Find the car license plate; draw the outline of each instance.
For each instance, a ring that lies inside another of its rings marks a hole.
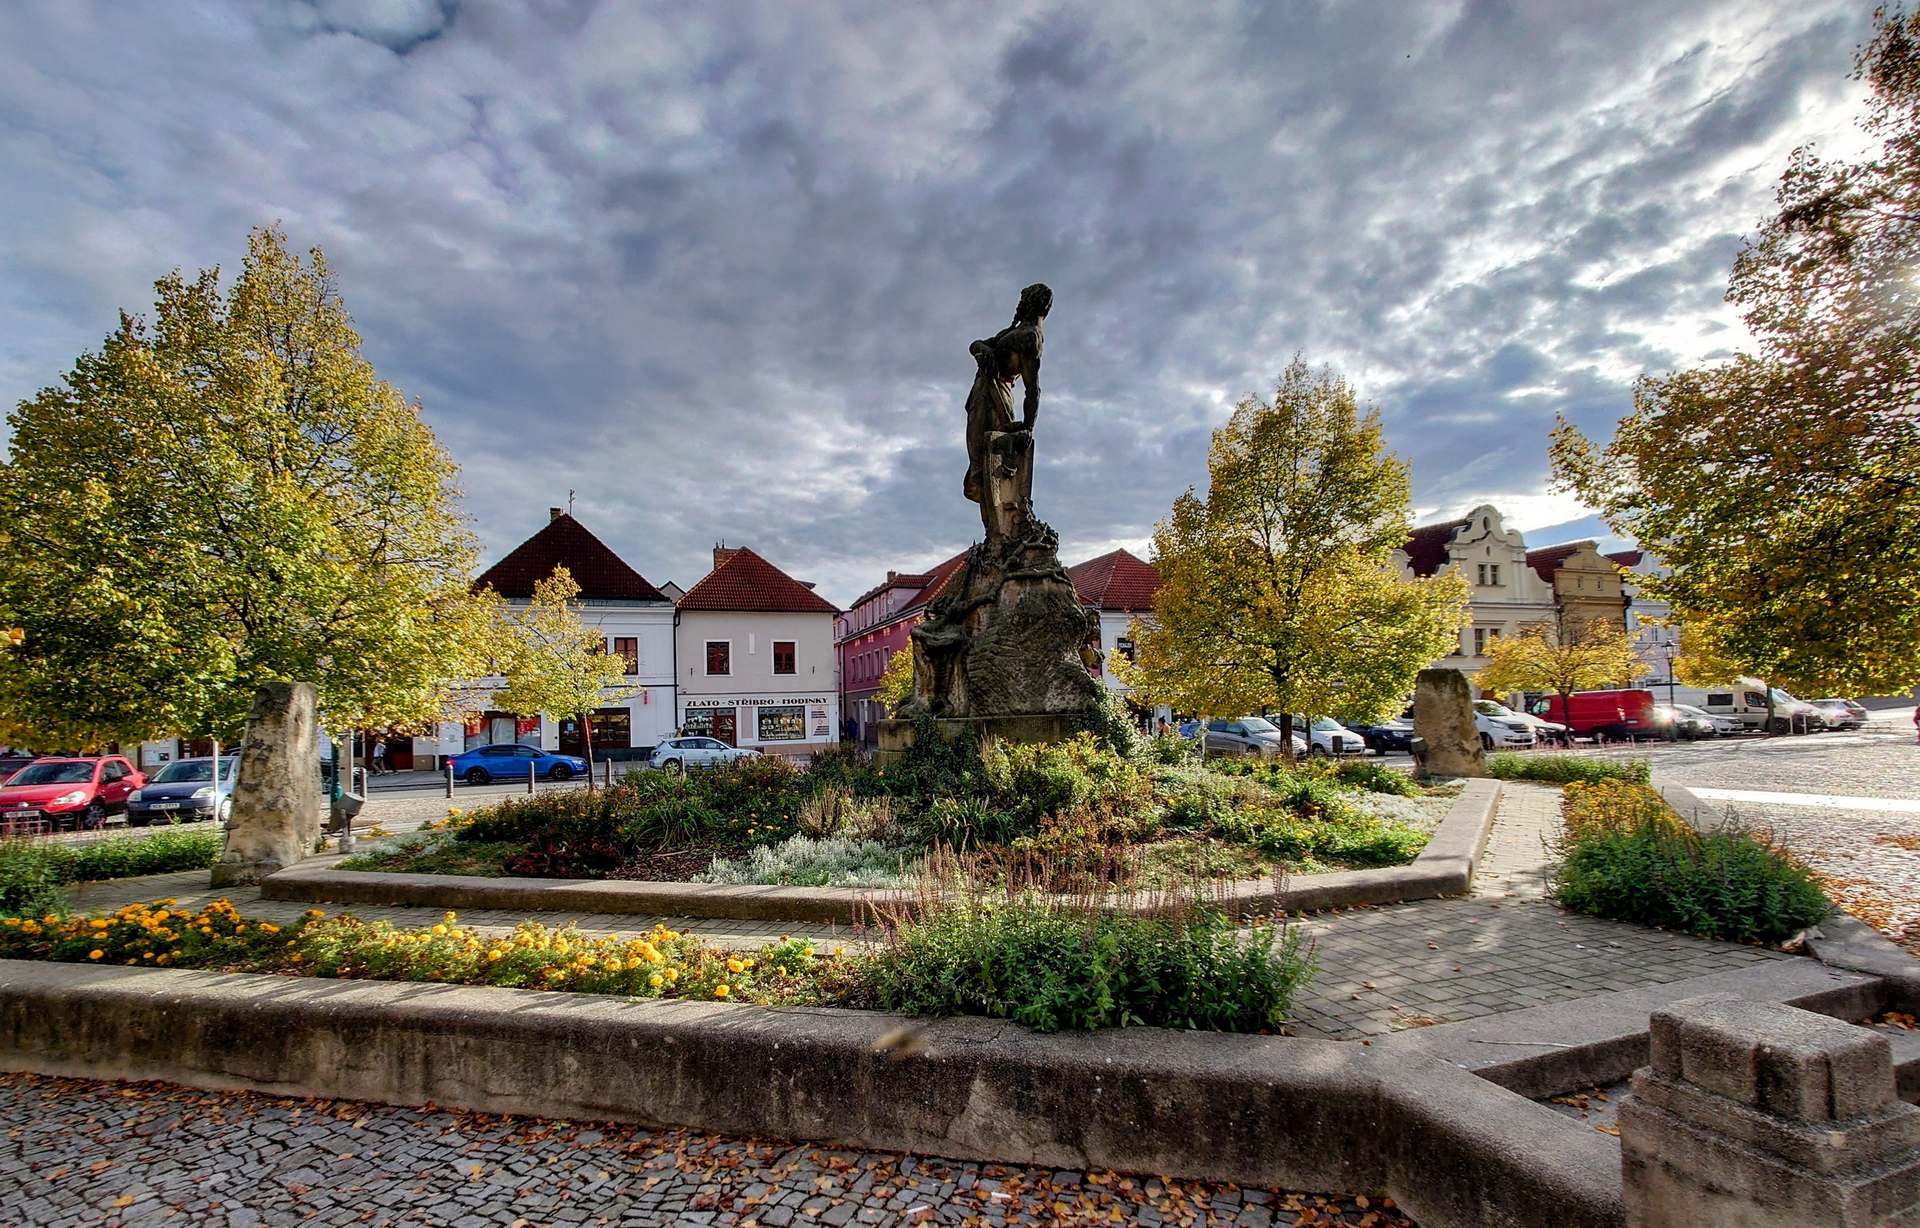
[[[177,810],[181,808],[181,803],[175,802],[159,802],[152,804],[151,809],[163,811]]]
[[[5,817],[9,819],[30,819],[36,817],[36,812],[33,810],[14,810],[5,812]]]

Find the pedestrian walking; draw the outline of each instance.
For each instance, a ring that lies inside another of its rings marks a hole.
[[[376,738],[373,743],[372,750],[372,774],[376,776],[387,774],[387,746],[384,738]]]

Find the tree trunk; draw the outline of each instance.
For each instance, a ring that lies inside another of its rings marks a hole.
[[[1281,714],[1279,729],[1282,735],[1282,753],[1288,763],[1296,762],[1292,745],[1292,713],[1288,711]]]
[[[586,786],[589,792],[595,790],[593,748],[590,716],[584,713],[580,717],[581,721],[587,767],[586,778]]]

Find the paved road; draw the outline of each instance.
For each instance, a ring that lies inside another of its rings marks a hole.
[[[354,1224],[462,1228],[607,1225],[1135,1225],[1332,1226],[1412,1228],[1389,1204],[1195,1182],[947,1161],[688,1132],[202,1092],[170,1087],[0,1075],[0,1225],[63,1228],[97,1225],[269,1226]]]

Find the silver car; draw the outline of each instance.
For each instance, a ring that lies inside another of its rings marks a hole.
[[[751,749],[735,748],[713,737],[688,735],[664,740],[653,749],[648,761],[653,767],[673,773],[681,773],[690,768],[712,767],[755,756],[760,752]]]
[[[1244,717],[1228,720],[1211,720],[1206,724],[1205,747],[1207,753],[1275,758],[1284,757],[1282,736],[1278,728],[1263,717]],[[1294,757],[1304,757],[1307,752],[1307,744],[1298,733],[1292,737]]]

